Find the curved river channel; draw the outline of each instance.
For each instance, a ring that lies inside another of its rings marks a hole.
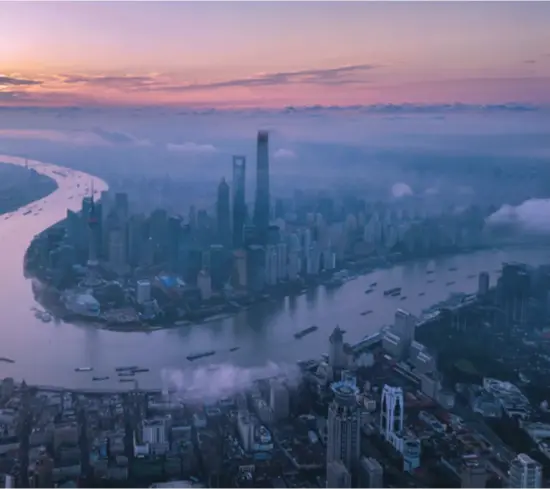
[[[0,217],[0,356],[16,360],[13,364],[0,362],[0,378],[9,376],[32,384],[76,388],[121,388],[114,370],[117,366],[134,365],[150,369],[148,373],[139,374],[139,385],[143,388],[161,388],[161,372],[164,368],[187,369],[214,363],[225,363],[243,367],[261,367],[269,362],[292,363],[298,360],[317,357],[328,350],[328,336],[337,323],[346,331],[346,341],[354,342],[390,323],[397,308],[402,307],[416,314],[436,302],[447,298],[450,292],[473,292],[477,289],[477,274],[484,270],[489,271],[493,282],[503,261],[521,261],[535,265],[550,262],[550,252],[539,249],[516,249],[508,251],[486,251],[401,265],[372,272],[331,290],[321,286],[300,296],[259,304],[232,317],[190,326],[146,332],[116,332],[100,329],[92,325],[71,324],[60,321],[45,323],[35,317],[32,307],[39,307],[34,298],[30,281],[23,275],[23,262],[25,251],[35,235],[65,217],[67,209],[79,210],[83,187],[93,182],[96,190],[101,191],[108,188],[107,184],[98,178],[83,173],[36,161],[28,161],[34,169],[55,179],[60,187],[47,197]],[[400,285],[407,300],[383,297],[383,290]],[[186,355],[215,349],[216,355],[190,363]],[[293,333],[314,324],[320,327],[317,331],[299,340],[294,339]],[[24,165],[24,159],[0,155],[0,162]],[[75,367],[93,366],[94,372],[76,372]],[[377,282],[376,291],[368,295],[364,293],[372,282]],[[92,382],[94,376],[111,376],[106,382]],[[428,265],[436,271],[430,275],[425,274]],[[364,317],[359,314],[366,309],[374,311]]]

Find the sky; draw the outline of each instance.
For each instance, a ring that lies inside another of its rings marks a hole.
[[[388,104],[497,104],[513,102],[540,105],[550,104],[550,2],[401,2],[133,2],[13,2],[0,2],[0,106],[167,106],[227,109]]]

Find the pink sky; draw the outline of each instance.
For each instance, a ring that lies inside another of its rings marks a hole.
[[[511,102],[550,103],[550,3],[474,2],[427,2],[421,3],[361,2],[308,3],[292,2],[204,2],[137,2],[14,2],[0,2],[0,105],[89,105],[162,104],[222,107],[275,107],[291,105],[348,105],[382,103],[488,103]]]

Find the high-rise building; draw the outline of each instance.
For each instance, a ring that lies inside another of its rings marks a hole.
[[[126,243],[124,230],[119,227],[117,227],[110,230],[109,237],[109,260],[110,268],[118,274],[123,274],[126,270]]]
[[[265,285],[265,271],[266,255],[264,247],[257,245],[250,245],[246,251],[246,274],[247,272],[246,282],[249,292],[254,293],[258,293],[262,291]]]
[[[370,457],[362,457],[360,463],[359,487],[366,488],[379,488],[383,487],[383,469],[379,462],[375,459]]]
[[[341,461],[336,460],[328,463],[327,466],[327,479],[326,488],[351,488],[351,476],[348,469],[346,467]]]
[[[266,260],[265,265],[265,281],[268,286],[273,286],[277,285],[278,281],[278,260],[277,247],[273,245],[266,246],[265,256]]]
[[[393,445],[397,437],[403,430],[404,416],[404,401],[402,388],[385,385],[382,392],[381,403],[380,426],[380,431],[385,439]]]
[[[479,274],[478,283],[478,290],[477,294],[479,297],[483,297],[488,293],[490,284],[490,277],[488,272],[482,272]]]
[[[347,367],[347,357],[345,351],[343,337],[343,333],[339,326],[336,326],[329,338],[329,365],[334,369],[339,369]]]
[[[393,327],[393,332],[398,335],[404,344],[404,348],[408,351],[414,339],[415,330],[416,326],[416,318],[410,313],[402,309],[398,309],[395,314],[394,326]]]
[[[122,222],[126,222],[129,216],[129,209],[128,194],[123,192],[117,192],[115,196],[114,208],[119,217]]]
[[[336,382],[331,385],[334,398],[329,407],[327,427],[327,464],[336,461],[340,461],[350,473],[358,466],[360,455],[360,409],[357,401],[358,389],[356,386],[347,382]]]
[[[219,184],[217,193],[216,212],[217,236],[219,243],[225,246],[229,246],[231,239],[231,230],[230,207],[230,189],[224,178]]]
[[[233,156],[233,180],[232,185],[233,197],[233,248],[241,248],[243,245],[243,234],[247,211],[245,198],[246,178],[246,160],[244,156]]]
[[[269,167],[268,142],[268,131],[259,131],[257,139],[257,162],[256,185],[256,193],[254,213],[254,222],[258,235],[261,244],[266,244],[270,218],[270,190]]]
[[[542,488],[542,469],[541,464],[534,460],[528,454],[521,453],[511,461],[509,472],[509,488]]]
[[[287,388],[282,382],[277,379],[272,379],[270,382],[270,407],[273,412],[274,418],[277,420],[286,419],[289,415],[289,393]]]
[[[88,267],[96,267],[98,264],[98,257],[101,244],[100,230],[101,224],[101,216],[97,214],[96,204],[92,193],[88,211],[87,222],[89,228]],[[93,186],[92,191],[93,193]]]

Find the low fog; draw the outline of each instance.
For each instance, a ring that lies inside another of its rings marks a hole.
[[[550,172],[547,162],[550,157],[550,111],[543,108],[519,105],[473,106],[464,105],[383,105],[364,107],[310,107],[268,111],[264,110],[225,111],[154,108],[109,109],[105,108],[0,108],[0,152],[52,162],[90,172],[107,180],[115,188],[125,186],[129,180],[164,178],[181,181],[190,187],[189,199],[198,204],[213,201],[216,183],[223,177],[231,181],[231,155],[240,154],[247,156],[247,198],[252,198],[254,189],[257,129],[269,129],[273,196],[283,196],[299,188],[351,189],[378,200],[419,196],[439,202],[453,195],[459,195],[462,201],[482,199],[499,204],[517,205],[526,200],[550,196]]]
[[[216,364],[208,366],[200,366],[184,370],[172,369],[163,369],[161,373],[163,387],[164,391],[174,392],[175,396],[185,402],[212,402],[241,392],[251,387],[256,380],[278,377],[283,377],[290,386],[297,385],[301,379],[300,368],[295,364],[277,364],[270,362],[261,367],[244,368],[229,364]]]
[[[539,234],[550,234],[550,199],[530,199],[516,206],[504,205],[493,214],[487,218],[487,224],[496,227],[506,228],[523,232]]]

